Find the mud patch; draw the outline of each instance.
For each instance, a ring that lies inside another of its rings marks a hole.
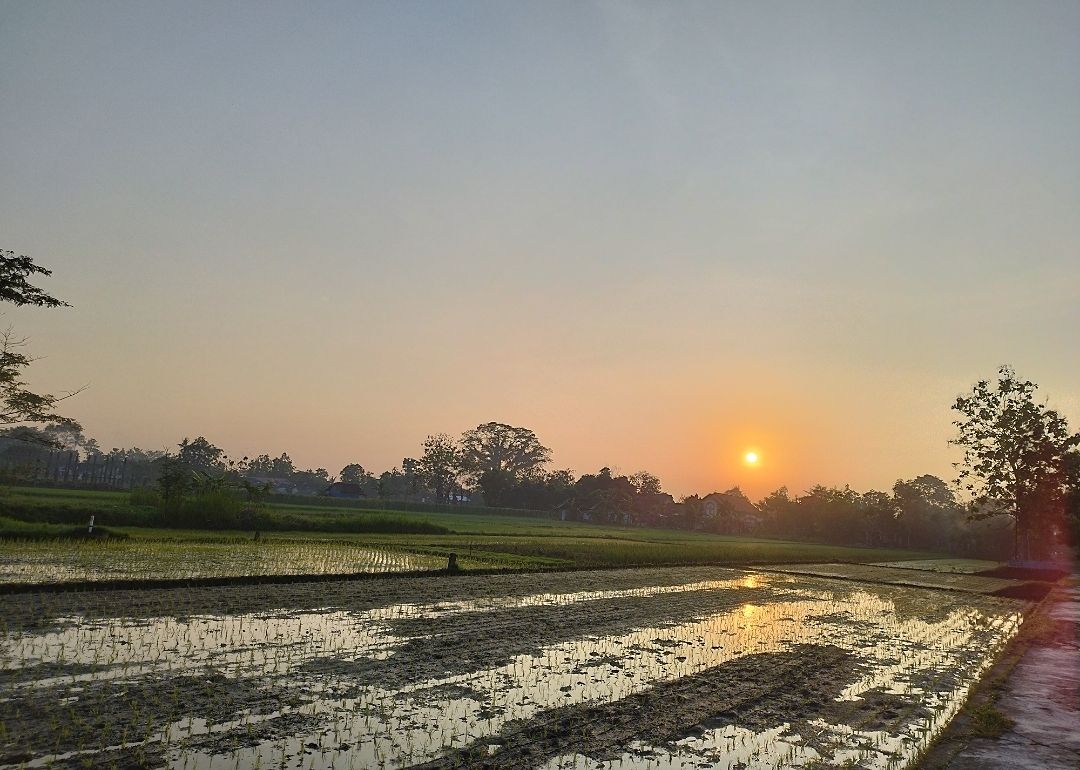
[[[1026,567],[1004,565],[993,569],[982,571],[976,574],[981,576],[1012,579],[1017,580],[1030,580],[1054,583],[1070,574],[1067,569]]]
[[[41,737],[45,732],[50,739],[44,753],[54,755],[147,741],[160,734],[171,723],[198,725],[201,731],[211,724],[234,719],[238,712],[272,711],[280,705],[252,682],[230,680],[216,672],[201,677],[182,676],[169,679],[145,679],[129,682],[97,682],[86,685],[57,686],[35,689],[19,700],[5,699],[0,702],[0,719],[6,730],[5,739],[0,749],[0,764],[17,764],[28,755],[37,756],[42,753]]]
[[[74,663],[66,663],[48,662],[40,665],[31,670],[23,668],[19,669],[6,669],[0,670],[0,686],[11,686],[23,683],[45,679],[70,679],[100,672],[105,671],[112,667],[108,664]]]
[[[1022,584],[1004,588],[991,592],[996,596],[1033,601],[1040,601],[1053,589],[1053,584],[1042,582],[1027,582]]]
[[[898,724],[902,719],[924,719],[930,716],[930,710],[921,704],[912,705],[911,698],[900,694],[887,692],[880,690],[871,690],[863,693],[858,701],[834,701],[824,704],[820,716],[830,723],[851,725],[865,731],[895,731]]]
[[[318,735],[330,732],[325,729],[324,720],[319,717],[296,713],[275,715],[272,719],[247,725],[243,730],[229,732],[222,735],[207,734],[196,736],[185,743],[186,750],[215,755],[224,755],[268,741],[284,740],[298,733],[307,733]],[[311,753],[317,749],[311,746],[303,746],[301,753]],[[334,746],[346,750],[350,748],[347,744],[343,747],[338,743]],[[320,749],[322,744],[316,744]]]

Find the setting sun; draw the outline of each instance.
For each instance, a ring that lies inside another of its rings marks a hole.
[[[752,466],[757,464],[759,460],[759,456],[757,452],[749,451],[744,456],[744,460],[746,464]]]

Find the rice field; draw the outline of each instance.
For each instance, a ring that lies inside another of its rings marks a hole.
[[[654,532],[645,530],[622,533],[624,537],[431,535],[317,533],[268,533],[255,540],[251,533],[228,535],[206,531],[129,529],[129,538],[62,538],[42,539],[0,538],[0,588],[5,584],[46,584],[75,582],[210,579],[289,575],[347,575],[371,573],[426,571],[446,567],[449,554],[454,553],[461,569],[476,569],[573,567],[590,569],[639,566],[839,561],[858,562],[917,556],[914,552],[867,549],[685,533],[662,533],[666,539],[650,540]]]
[[[0,770],[18,767],[154,767],[194,770],[237,768],[444,768],[465,767],[628,770],[636,768],[908,767],[963,703],[968,690],[1019,628],[1027,603],[968,590],[942,589],[772,571],[688,567],[678,568],[206,588],[15,595],[6,598],[0,642]]]
[[[446,567],[447,556],[412,552],[395,548],[316,540],[293,541],[273,539],[263,541],[245,540],[85,540],[70,539],[45,541],[0,540],[0,583],[49,583],[114,580],[179,580],[211,577],[240,577],[270,575],[340,574],[428,570]]]

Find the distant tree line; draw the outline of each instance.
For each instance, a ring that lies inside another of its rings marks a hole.
[[[803,495],[793,496],[783,487],[767,495],[758,505],[761,515],[761,534],[776,537],[853,545],[908,548],[974,555],[1008,556],[1009,528],[998,521],[984,521],[971,518],[971,509],[958,501],[950,485],[936,476],[924,475],[913,479],[896,481],[890,493],[876,490],[858,492],[848,487],[814,486]]]
[[[796,496],[784,486],[753,504],[739,488],[676,500],[662,490],[661,479],[646,470],[624,476],[605,468],[578,476],[568,469],[548,469],[551,453],[530,430],[490,421],[464,433],[456,441],[445,434],[431,434],[421,443],[419,455],[377,475],[357,463],[348,463],[335,475],[323,468],[299,469],[287,453],[234,458],[202,436],[181,441],[175,450],[113,449],[106,452],[74,425],[21,426],[0,435],[0,467],[9,481],[126,489],[152,489],[157,503],[181,511],[197,497],[201,505],[234,517],[274,495],[336,495],[354,499],[525,509],[567,520],[630,526],[652,526],[737,535],[749,534],[838,544],[913,548],[974,555],[1007,556],[1016,544],[1011,516],[989,516],[996,509],[984,496],[964,505],[956,497],[956,487],[931,474],[896,482],[889,492],[817,485]],[[1071,512],[1073,527],[1080,518],[1080,466],[1073,451],[1060,502]],[[244,505],[225,505],[226,496]]]

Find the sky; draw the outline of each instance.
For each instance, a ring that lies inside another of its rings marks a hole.
[[[554,468],[650,470],[677,496],[741,486],[755,499],[784,484],[797,493],[816,483],[880,489],[924,473],[953,478],[952,401],[1008,362],[1080,428],[1080,4],[1073,2],[693,2],[69,3],[0,1],[0,245],[54,270],[42,285],[74,306],[68,309],[7,308],[1,320],[31,340],[30,384],[53,393],[88,386],[64,406],[104,446],[167,447],[201,434],[236,456],[287,451],[299,466],[336,470],[355,461],[378,473],[417,453],[426,434],[460,432],[491,420],[531,428],[552,451]],[[762,457],[756,469],[740,460],[751,447]]]

